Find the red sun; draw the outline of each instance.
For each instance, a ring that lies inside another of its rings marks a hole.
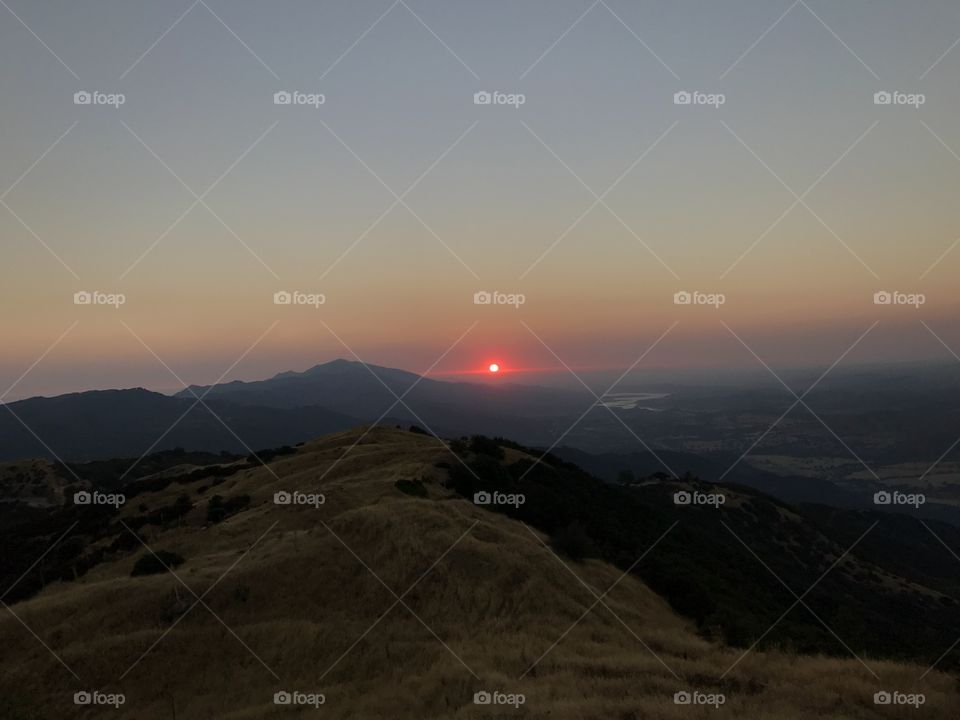
[[[499,373],[501,368],[499,364],[497,363],[491,363],[488,367],[488,371],[493,374]]]

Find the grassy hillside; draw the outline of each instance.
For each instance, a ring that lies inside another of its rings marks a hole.
[[[708,640],[638,578],[601,559],[574,560],[554,554],[549,536],[507,515],[474,505],[456,490],[458,462],[432,436],[381,428],[331,435],[269,460],[269,469],[238,462],[236,471],[213,479],[198,474],[145,486],[110,521],[110,530],[87,540],[101,549],[97,563],[75,581],[54,583],[0,616],[0,717],[13,719],[96,718],[179,719],[332,718],[649,718],[746,717],[770,720],[812,718],[954,717],[960,701],[956,678],[921,666],[864,658],[879,680],[853,658],[806,656],[771,650],[747,653]],[[130,577],[135,565],[151,551],[184,559],[174,572]],[[875,691],[924,692],[927,701],[919,710],[874,705]],[[126,695],[120,709],[74,706],[74,692],[93,689]],[[720,709],[674,704],[674,692],[694,690],[726,696]],[[474,692],[523,693],[526,702],[518,708],[473,704]],[[322,708],[273,704],[277,691],[325,694]],[[274,504],[275,492],[324,494],[323,505]],[[531,459],[519,450],[508,450],[500,468]],[[123,524],[137,529],[142,543]]]
[[[944,669],[960,669],[960,651],[943,643],[960,628],[960,590],[950,547],[960,547],[960,532],[955,526],[922,521],[905,515],[807,505],[791,506],[749,488],[705,483],[693,478],[653,477],[628,486],[604,484],[565,462],[549,458],[537,464],[524,452],[505,452],[488,441],[476,439],[467,449],[464,462],[450,464],[451,486],[468,499],[478,491],[525,494],[526,502],[515,508],[508,504],[494,508],[550,534],[558,545],[577,555],[604,559],[624,570],[631,569],[682,614],[695,620],[700,633],[741,647],[784,648],[805,653],[872,655],[938,665]],[[720,505],[676,505],[675,493],[726,500]],[[783,615],[801,593],[804,602],[796,611]],[[643,553],[656,542],[656,552]]]

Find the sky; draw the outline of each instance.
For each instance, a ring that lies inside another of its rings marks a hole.
[[[960,6],[953,2],[803,1],[712,2],[367,0],[340,2],[218,0],[74,2],[6,0],[0,16],[0,400],[109,387],[169,389],[230,379],[255,379],[341,357],[453,378],[468,378],[494,360],[514,380],[616,369],[755,368],[928,360],[960,362],[959,247],[960,111]],[[291,292],[292,304],[276,304],[277,293]],[[274,94],[287,92],[294,102],[277,105]]]

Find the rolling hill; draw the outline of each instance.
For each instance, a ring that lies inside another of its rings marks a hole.
[[[208,392],[210,398],[220,398],[233,403],[282,408],[316,405],[373,422],[386,413],[405,422],[425,423],[436,433],[447,436],[476,433],[499,434],[525,438],[529,443],[539,438],[550,442],[594,400],[586,391],[542,387],[504,382],[494,384],[441,381],[397,369],[340,359],[314,366],[303,372],[284,372],[266,380],[251,382],[236,381],[213,386],[196,386],[177,394],[184,398]]]
[[[707,487],[691,480],[620,489],[591,479],[574,466],[549,456],[532,470],[535,455],[509,442],[480,439],[454,444],[455,456],[430,435],[386,428],[341,432],[263,457],[268,466],[230,458],[214,465],[170,465],[126,484],[127,502],[118,510],[67,505],[61,511],[68,530],[47,526],[46,553],[24,576],[45,576],[41,591],[12,605],[0,620],[0,716],[11,720],[107,717],[153,719],[352,718],[619,718],[756,717],[768,720],[818,718],[953,717],[960,702],[960,689],[951,674],[929,668],[927,647],[893,632],[890,653],[867,651],[848,614],[880,590],[911,608],[947,607],[957,585],[949,556],[936,556],[911,525],[897,525],[898,537],[915,539],[889,564],[882,543],[843,552],[874,519],[837,513],[816,524],[803,512],[744,489]],[[832,640],[803,607],[791,613],[783,636],[749,650],[755,627],[767,628],[794,600],[719,523],[724,522],[800,592],[821,569],[811,558],[835,565],[840,585],[806,599],[820,613],[825,598],[838,606],[827,619],[858,653],[825,645]],[[674,506],[672,493],[698,491],[728,494],[722,509]],[[123,693],[119,709],[74,705],[74,692]],[[500,506],[471,503],[475,489],[525,494],[524,502]],[[920,708],[875,705],[877,692],[924,693]],[[741,603],[746,639],[724,640],[729,603]],[[677,605],[677,578],[720,611]],[[324,701],[321,705],[275,705],[275,693],[290,693],[295,702]],[[677,692],[720,706],[676,704]],[[836,590],[863,589],[849,606]],[[82,557],[82,573],[57,574]],[[475,704],[487,694],[508,704]],[[891,655],[914,655],[915,662],[893,661]],[[821,650],[799,655],[802,642]],[[945,650],[953,638],[943,632],[939,641]],[[907,554],[937,562],[909,563]]]
[[[360,424],[355,418],[318,406],[290,408],[260,407],[230,403],[221,399],[207,398],[199,405],[196,397],[182,398],[168,396],[142,389],[96,391],[27,399],[3,405],[0,411],[0,461],[28,458],[60,458],[66,462],[139,456],[144,453],[181,447],[193,450],[246,453],[249,449],[293,443]]]
[[[244,453],[257,448],[291,444],[365,423],[426,423],[434,432],[450,436],[475,433],[501,433],[544,442],[552,441],[593,399],[585,393],[523,385],[443,382],[400,370],[337,359],[302,372],[285,372],[267,380],[252,382],[235,381],[210,387],[194,386],[172,397],[140,388],[82,392],[50,397],[38,397],[7,403],[0,415],[0,461],[43,457],[74,461],[134,457],[149,451],[181,447],[195,451]]]

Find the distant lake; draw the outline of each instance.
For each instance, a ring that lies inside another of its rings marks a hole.
[[[600,402],[604,407],[619,409],[636,409],[655,412],[659,412],[665,409],[642,404],[650,401],[659,400],[669,397],[669,393],[649,393],[627,392],[617,392],[604,395]]]

